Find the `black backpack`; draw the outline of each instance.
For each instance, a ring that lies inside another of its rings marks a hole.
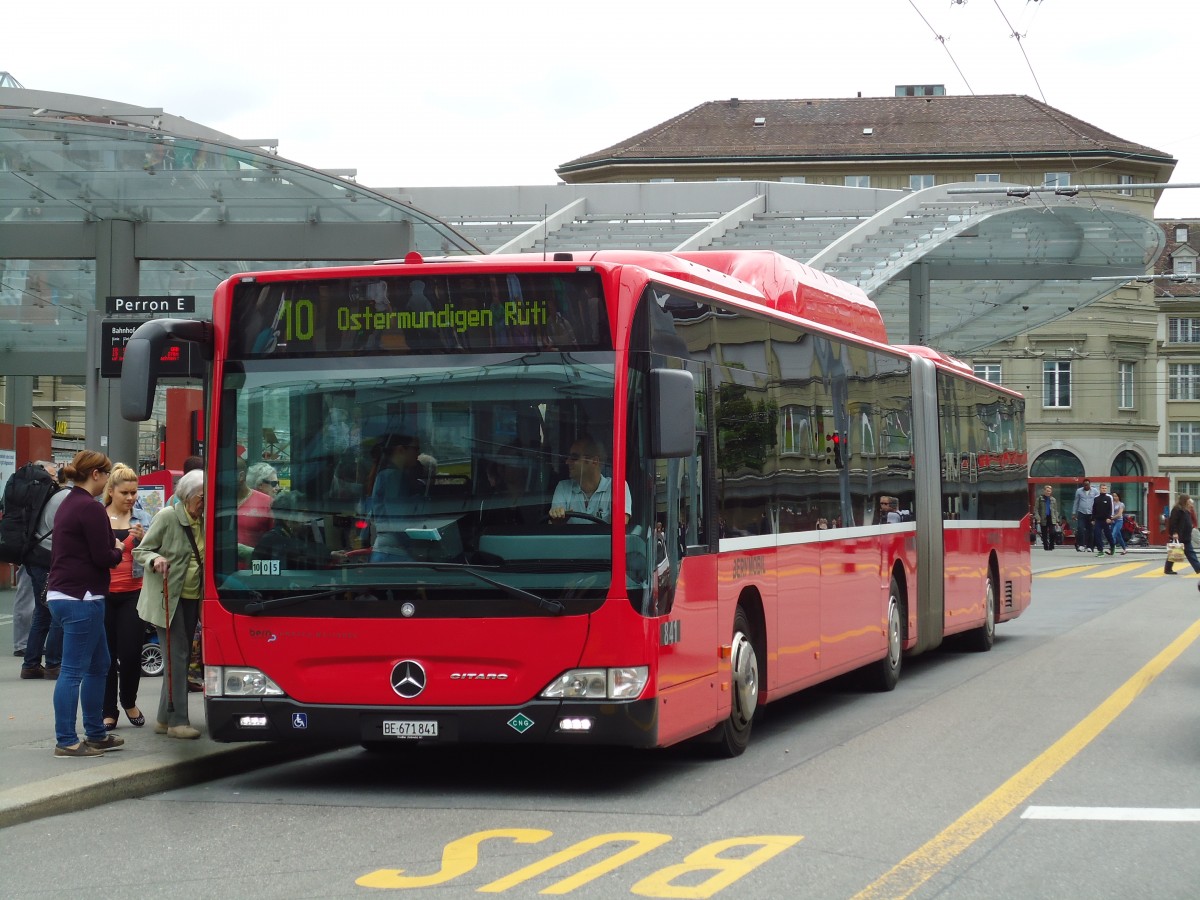
[[[51,497],[58,489],[58,485],[46,470],[34,463],[26,463],[11,476],[5,486],[3,496],[3,515],[0,519],[0,562],[35,565],[47,569],[51,561],[49,551],[39,545],[51,532],[40,533],[36,531],[46,505]]]

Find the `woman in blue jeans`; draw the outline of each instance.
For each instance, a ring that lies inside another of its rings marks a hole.
[[[112,465],[107,456],[95,451],[81,450],[63,472],[73,484],[56,514],[47,599],[53,621],[63,629],[63,650],[61,668],[53,696],[56,738],[55,756],[61,758],[94,758],[125,743],[121,737],[106,733],[103,722],[103,698],[110,662],[104,627],[104,597],[109,588],[110,570],[120,562],[125,548],[116,540],[103,507],[96,500],[107,482]],[[85,739],[81,741],[76,731],[77,713],[82,706]]]

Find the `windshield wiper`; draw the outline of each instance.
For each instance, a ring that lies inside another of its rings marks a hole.
[[[306,594],[293,595],[257,600],[249,603],[243,608],[242,612],[248,615],[257,615],[269,609],[283,607],[318,599],[339,595],[348,591],[350,587],[341,587],[341,588]]]
[[[428,566],[436,571],[462,571],[485,583],[497,588],[509,596],[530,601],[543,610],[559,615],[565,613],[566,608],[560,601],[548,599],[492,578],[470,565],[459,563],[427,563]]]
[[[438,571],[447,571],[464,572],[489,585],[495,587],[511,597],[531,602],[541,609],[559,615],[565,613],[566,607],[561,602],[543,597],[490,577],[472,565],[460,563],[421,561],[393,561],[391,562],[376,562],[361,564],[365,566],[387,568],[423,568]]]

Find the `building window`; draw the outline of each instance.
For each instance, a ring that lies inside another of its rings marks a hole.
[[[815,456],[817,451],[815,443],[816,435],[813,425],[812,409],[808,407],[788,405],[783,408],[779,421],[781,430],[781,451],[783,455]]]
[[[1200,399],[1200,364],[1170,364],[1168,368],[1169,376],[1169,388],[1168,399],[1188,401]]]
[[[1200,318],[1188,317],[1168,317],[1168,343],[1200,343]]]
[[[1196,262],[1195,258],[1172,259],[1172,274],[1189,275],[1196,273]]]
[[[1069,172],[1047,172],[1044,177],[1043,186],[1048,187],[1068,187],[1071,183],[1071,177]]]
[[[1197,492],[1200,488],[1200,481],[1181,480],[1177,480],[1175,493],[1176,497],[1180,493],[1185,493],[1192,497],[1200,496]]]
[[[913,191],[917,191],[935,186],[935,176],[932,174],[924,174],[920,175],[909,175],[909,188]]]
[[[999,173],[982,173],[980,174],[976,174],[974,179],[976,183],[999,183],[1001,180]]]
[[[1175,455],[1190,454],[1200,454],[1200,422],[1171,422],[1169,428],[1168,452]]]
[[[1059,477],[1068,478],[1081,478],[1085,473],[1082,462],[1073,454],[1069,451],[1060,449],[1053,449],[1047,451],[1038,457],[1032,464],[1030,468],[1030,479]]]
[[[980,378],[994,384],[1002,384],[1001,375],[1001,364],[997,362],[990,362],[986,363],[975,363],[973,367],[974,374]]]
[[[1134,182],[1133,176],[1129,175],[1118,175],[1117,180],[1118,184],[1125,185],[1132,185]],[[1119,192],[1121,195],[1130,196],[1134,195],[1132,189],[1123,188]]]
[[[870,175],[849,175],[844,177],[844,185],[849,187],[870,188]]]
[[[716,177],[714,180],[718,182],[740,182],[742,179],[736,176],[723,176],[721,177]]]
[[[1048,361],[1043,363],[1043,406],[1047,408],[1065,408],[1071,406],[1071,363],[1067,361]]]
[[[1189,230],[1187,226],[1175,226],[1175,241],[1181,243],[1187,242],[1189,238]]]
[[[656,177],[648,179],[649,183],[674,183],[674,178],[670,177]]]
[[[806,176],[784,176],[779,180],[784,183],[797,183],[802,184],[806,183]]]
[[[1134,363],[1127,361],[1118,361],[1118,408],[1127,410],[1135,408],[1134,397]]]

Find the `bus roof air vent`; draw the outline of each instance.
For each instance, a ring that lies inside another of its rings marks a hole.
[[[419,252],[411,251],[404,256],[404,264],[415,265],[424,264],[424,259]]]

